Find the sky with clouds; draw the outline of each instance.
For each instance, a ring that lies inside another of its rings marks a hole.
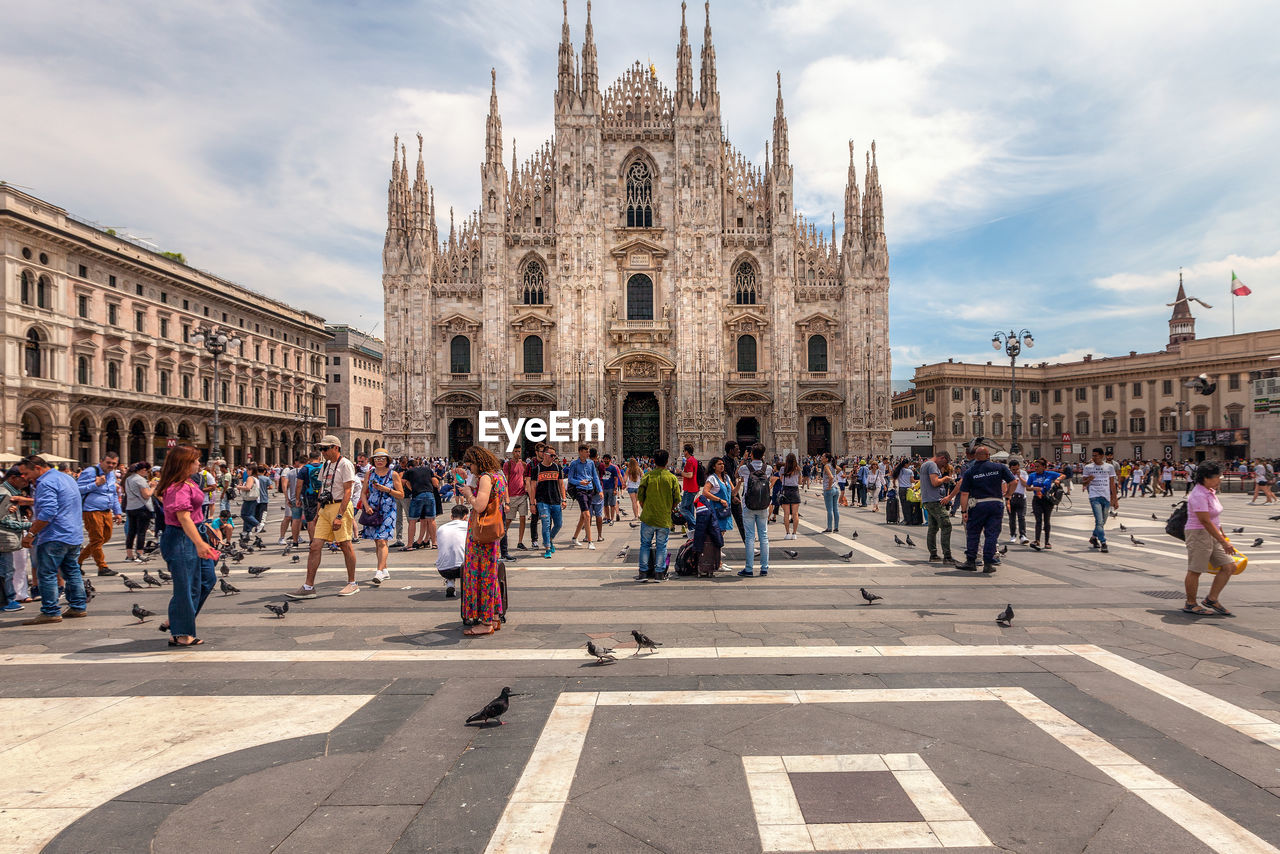
[[[733,144],[758,163],[771,132],[776,70],[782,70],[799,209],[825,229],[842,206],[849,137],[861,151],[876,138],[891,259],[891,328],[895,378],[908,378],[916,365],[948,358],[987,361],[994,329],[1027,326],[1037,334],[1037,359],[1158,349],[1167,339],[1166,320],[1181,267],[1189,292],[1214,306],[1196,310],[1201,336],[1231,333],[1231,270],[1255,291],[1236,303],[1239,332],[1275,327],[1280,317],[1280,67],[1280,4],[1273,2],[1157,2],[989,3],[720,0],[711,7],[724,121]],[[490,66],[496,67],[508,159],[513,136],[526,154],[550,136],[561,8],[555,0],[252,2],[248,0],[24,3],[0,2],[7,37],[0,58],[0,113],[10,119],[0,139],[0,178],[89,219],[185,253],[191,263],[265,293],[377,333],[381,319],[380,263],[392,135],[422,133],[444,231],[450,204],[461,218],[477,204]],[[632,3],[598,0],[592,9],[603,87],[637,59],[651,60],[671,87],[681,7],[673,0]],[[575,45],[580,48],[586,3],[573,0],[569,13]],[[695,67],[701,39],[703,7],[689,11]]]

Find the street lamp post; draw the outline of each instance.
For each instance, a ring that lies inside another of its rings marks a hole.
[[[1018,356],[1021,352],[1023,346],[1030,348],[1034,346],[1034,340],[1031,332],[1025,329],[1016,332],[1011,329],[1008,333],[997,331],[991,341],[993,349],[1000,350],[1002,345],[1011,362],[1011,394],[1012,416],[1010,424],[1010,454],[1020,453],[1020,446],[1018,442],[1018,434],[1020,426],[1017,413],[1016,362]]]
[[[239,338],[229,334],[218,326],[207,328],[200,328],[192,337],[191,341],[198,347],[202,347],[211,355],[214,373],[213,390],[213,434],[209,456],[210,460],[221,458],[220,390],[219,358],[230,349],[238,347],[243,343]]]

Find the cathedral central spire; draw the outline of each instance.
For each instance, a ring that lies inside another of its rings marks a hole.
[[[777,71],[777,86],[776,109],[773,127],[774,155],[774,166],[776,171],[786,168],[789,162],[789,145],[787,121],[785,117],[782,91],[781,86],[781,72]]]
[[[572,98],[575,92],[575,74],[576,56],[572,45],[567,10],[567,0],[563,0],[563,11],[562,38],[559,48],[557,101],[558,105],[562,100]]]
[[[705,22],[703,44],[701,54],[701,69],[699,99],[705,108],[710,109],[718,107],[719,101],[716,79],[716,64],[715,51],[712,41],[709,6],[709,0],[705,2]]]
[[[682,2],[681,7],[681,15],[680,38],[677,52],[676,103],[677,108],[692,106],[693,101],[691,58],[691,50],[688,39],[688,31],[686,21],[686,3]]]
[[[584,100],[588,100],[599,91],[599,85],[597,59],[597,52],[594,40],[591,16],[591,2],[588,0],[584,39],[584,46],[582,52],[582,96]]]
[[[496,91],[496,69],[491,68],[491,90],[489,110],[486,126],[486,165],[501,166],[503,145],[502,134],[502,125],[498,107],[498,103]]]

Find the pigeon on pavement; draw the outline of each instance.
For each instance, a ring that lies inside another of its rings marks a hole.
[[[867,605],[871,605],[875,602],[884,598],[882,596],[869,592],[864,588],[860,588],[860,593],[863,599],[866,601]]]
[[[613,662],[617,659],[613,654],[614,650],[603,646],[597,647],[593,642],[589,640],[586,645],[588,653],[596,658],[598,664],[602,664],[606,662]]]
[[[229,575],[229,569],[224,558],[221,563],[219,567],[219,571],[222,576],[225,577]]]
[[[633,656],[639,654],[640,650],[645,649],[649,649],[656,653],[657,647],[664,644],[655,641],[646,635],[636,630],[632,630],[631,633],[637,644],[637,649]]]
[[[232,554],[232,562],[238,565],[244,560],[244,554],[237,552]]]
[[[838,556],[843,560],[847,562],[850,561],[853,555],[853,550],[851,550],[846,553]]]
[[[122,573],[119,577],[128,589],[135,590],[139,590],[143,589],[143,585],[136,582],[124,575]]]
[[[265,548],[264,543],[260,536],[254,536],[254,547],[260,550]]]
[[[1263,537],[1257,537],[1252,544],[1252,547],[1256,548],[1262,546],[1264,541]]]
[[[893,538],[896,545],[901,546],[907,545],[895,534]]]
[[[1128,530],[1124,524],[1123,523],[1119,523],[1119,529],[1121,532],[1125,532]]]
[[[297,564],[300,560],[300,556],[296,554],[292,556],[291,561],[293,564]]]
[[[247,571],[252,576],[257,576],[271,569],[267,566],[250,566]]]
[[[1244,532],[1244,527],[1239,527],[1232,529],[1231,533],[1239,534]]]
[[[237,594],[241,592],[239,589],[229,583],[224,579],[219,579],[220,589],[224,596],[227,595]]]
[[[857,539],[858,537],[858,533],[857,531],[853,531],[850,535],[851,540],[852,539]]]
[[[1159,521],[1157,515],[1153,513],[1150,518],[1155,521]]]
[[[639,523],[634,521],[629,523],[629,527],[634,528],[639,527]]]
[[[139,623],[145,622],[148,618],[154,616],[154,612],[148,610],[143,608],[134,602],[131,613],[137,619]]]
[[[1003,555],[1007,554],[1008,548],[1007,544],[1002,544],[999,549],[999,554]]]
[[[148,571],[144,569],[143,581],[146,585],[160,587],[164,584],[158,579],[150,575]]]
[[[906,545],[911,548],[915,548],[916,545],[911,538],[909,534],[906,534],[905,537]]]
[[[283,618],[289,609],[289,605],[287,601],[280,604],[268,603],[263,606],[277,616],[277,618]]]
[[[504,687],[498,697],[491,701],[478,712],[470,716],[466,720],[467,725],[474,723],[486,723],[490,720],[497,720],[501,726],[504,722],[500,718],[509,711],[509,697],[520,695],[512,693],[510,687]]]
[[[784,554],[789,558],[794,560],[794,559],[798,558],[798,551],[790,549],[783,549]]]
[[[619,561],[626,562],[627,557],[629,549],[629,544],[625,544],[617,553],[616,556]]]
[[[1133,545],[1140,546],[1145,545],[1145,542],[1137,539],[1133,534],[1129,535],[1131,541]]]
[[[158,569],[158,575],[159,579],[163,582],[172,582],[172,575],[167,572],[163,569]]]
[[[1014,611],[1010,603],[1008,604],[1004,610],[997,616],[996,621],[998,624],[1004,627],[1009,627],[1014,617]]]

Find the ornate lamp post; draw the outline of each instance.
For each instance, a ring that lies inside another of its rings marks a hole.
[[[213,434],[209,456],[210,460],[220,458],[222,450],[221,446],[220,403],[221,390],[220,385],[219,358],[230,349],[239,347],[242,343],[241,339],[229,334],[220,327],[214,326],[206,328],[202,327],[191,338],[192,343],[199,347],[203,347],[212,357],[214,374],[213,391]]]
[[[1011,393],[1012,415],[1010,426],[1010,454],[1020,453],[1020,446],[1018,442],[1018,434],[1020,426],[1017,413],[1016,362],[1018,356],[1021,352],[1023,346],[1030,348],[1034,346],[1034,340],[1031,332],[1025,329],[1016,332],[1011,330],[1007,333],[996,331],[991,341],[994,350],[1000,350],[1002,345],[1011,362]]]

